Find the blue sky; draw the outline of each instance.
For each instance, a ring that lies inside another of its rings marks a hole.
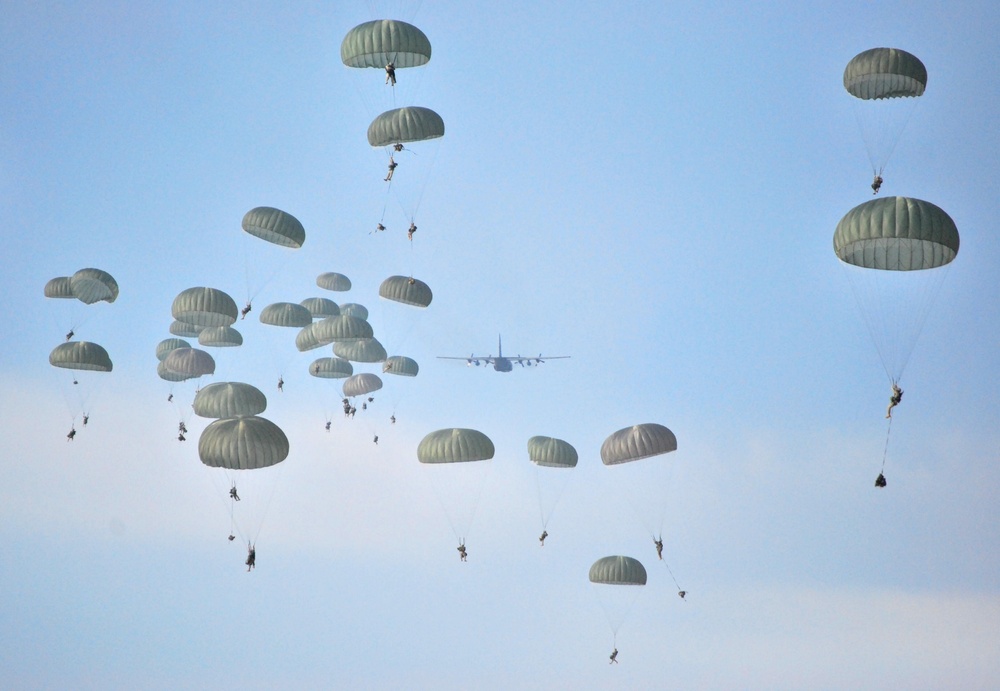
[[[997,64],[1000,11],[991,3],[644,3],[624,7],[598,3],[253,3],[8,3],[0,20],[0,194],[6,216],[0,454],[0,665],[9,684],[21,688],[628,688],[994,688],[1000,685],[1000,536],[997,501],[1000,244],[996,244],[997,96],[988,71]],[[841,216],[870,197],[871,169],[841,74],[849,58],[875,45],[905,48],[928,66],[928,85],[886,169],[882,193],[931,200],[955,219],[962,242],[903,376],[882,491],[872,487],[885,444],[888,383],[830,239]],[[243,547],[228,542],[227,488],[199,462],[195,438],[206,421],[189,419],[193,440],[175,441],[178,414],[155,370],[154,346],[168,335],[172,297],[192,285],[216,286],[243,303],[250,284],[263,282],[239,352],[218,354],[215,381],[248,381],[268,394],[268,416],[290,437],[291,455],[263,485],[267,500],[255,572],[245,573]],[[413,381],[388,381],[369,411],[345,421],[337,390],[310,379],[306,356],[252,319],[265,304],[317,296],[367,305],[378,338],[422,366]],[[668,457],[666,556],[688,599],[683,601],[598,451],[609,433],[645,421],[667,425],[679,440]],[[424,434],[444,427],[473,427],[489,435],[497,447],[468,538],[470,561],[460,564],[443,504],[455,500],[415,460]],[[434,46],[428,66],[401,72],[394,103],[377,70],[353,71],[341,65],[337,49],[350,27],[385,14],[419,25]],[[432,107],[446,121],[446,136],[399,159],[397,195],[386,195],[384,152],[369,148],[364,132],[375,114],[400,104]],[[80,315],[79,338],[104,344],[116,365],[87,402],[92,421],[69,445],[64,436],[81,411],[45,357]],[[567,439],[581,454],[540,548],[535,476],[524,446],[534,434]],[[630,554],[645,563],[650,577],[615,638],[586,574],[591,562],[608,554]],[[111,272],[122,289],[118,301],[80,309],[42,297],[44,282],[92,265]],[[307,229],[302,250],[276,254],[240,231],[242,214],[262,204],[292,212]],[[566,354],[572,359],[505,375],[434,359],[438,355],[494,354],[499,333],[507,354]],[[432,286],[435,301],[423,312],[400,310],[376,297],[379,282],[393,274],[414,275]],[[313,282],[325,270],[348,274],[354,289],[325,295]],[[403,235],[412,213],[419,230],[411,245]],[[385,211],[386,234],[370,234]],[[616,643],[620,665],[606,662]]]

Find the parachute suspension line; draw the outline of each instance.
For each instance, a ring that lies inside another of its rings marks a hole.
[[[682,589],[668,564],[666,560],[662,560],[664,565],[666,568],[671,578],[678,590],[678,591],[682,591]]]
[[[434,149],[430,164],[427,169],[427,173],[424,177],[423,183],[418,193],[411,217],[411,222],[418,211],[423,199],[426,190],[434,169],[440,146],[435,146]]]
[[[891,431],[892,419],[893,418],[889,417],[887,428],[885,445],[884,448],[883,457],[880,472],[883,475],[885,466],[889,444],[890,435]]]

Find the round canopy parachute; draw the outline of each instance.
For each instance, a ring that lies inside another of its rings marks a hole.
[[[647,581],[647,574],[643,565],[636,559],[625,556],[607,556],[594,562],[589,571],[589,579],[591,583],[611,585],[645,585]]]
[[[238,310],[235,301],[226,293],[217,289],[205,287],[194,287],[182,291],[174,300],[172,306],[172,315],[174,319],[201,327],[216,326],[230,326],[237,320]]]
[[[353,362],[366,363],[372,363],[381,362],[387,359],[387,352],[380,342],[375,337],[353,341],[334,343],[333,351],[336,356]]]
[[[202,388],[196,394],[193,406],[195,414],[201,417],[212,418],[225,418],[255,416],[265,411],[267,403],[266,397],[260,390],[249,384],[237,382],[217,382]]]
[[[94,268],[86,268],[78,271],[70,277],[70,284],[74,297],[87,304],[91,304],[101,301],[112,303],[117,299],[119,292],[118,284],[110,274],[102,270]]]
[[[101,346],[95,343],[84,341],[72,341],[61,344],[52,350],[49,357],[49,361],[52,366],[69,369],[102,372],[112,372],[113,364],[106,350]]]
[[[866,202],[849,211],[838,224],[834,236],[834,251],[842,261],[864,268],[895,271],[906,271],[936,268],[952,262],[959,250],[959,236],[955,223],[942,209],[926,201],[903,197],[887,197]]]
[[[251,416],[216,420],[208,425],[202,433],[199,442],[199,457],[206,466],[238,470],[253,470],[272,466],[284,460],[289,455],[289,443],[287,437],[279,427],[265,418]]]
[[[947,274],[947,267],[957,255],[959,248],[959,234],[954,221],[940,208],[926,201],[902,197],[887,197],[866,202],[849,211],[838,224],[834,234],[833,247],[848,277],[860,311],[890,382],[899,381]]]
[[[73,293],[70,280],[70,277],[57,277],[48,281],[44,288],[44,296],[47,298],[53,298],[72,299],[76,297]]]
[[[382,381],[377,375],[370,373],[361,373],[350,376],[345,380],[342,387],[344,396],[351,397],[365,395],[382,388]]]
[[[364,306],[357,303],[345,303],[339,306],[341,315],[355,317],[363,320],[367,320],[369,316],[369,310]]]
[[[309,311],[313,319],[320,319],[333,316],[338,316],[340,312],[339,306],[333,301],[326,298],[314,297],[303,300],[300,304]]]
[[[432,292],[427,284],[417,279],[400,276],[391,276],[382,282],[379,289],[379,294],[382,298],[401,303],[418,307],[428,307],[432,300]]]
[[[300,330],[295,339],[296,348],[301,352],[315,349],[331,343],[333,341],[320,342],[315,330],[315,326],[321,322],[315,322]]]
[[[175,335],[190,338],[197,338],[200,333],[205,327],[178,320],[174,320],[169,327],[169,332]]]
[[[364,68],[368,67],[382,69],[391,61],[396,68],[408,68],[424,65],[430,60],[431,54],[430,42],[421,30],[410,24],[395,20],[384,19],[363,23],[350,30],[342,41],[341,50],[341,59],[346,66],[354,68]]]
[[[473,429],[449,428],[433,432],[425,436],[418,445],[417,454],[419,462],[427,464],[456,463],[480,461],[492,459],[495,453],[494,443],[483,433]]]
[[[184,376],[184,379],[196,378],[205,375],[215,373],[215,362],[211,355],[205,351],[193,348],[178,348],[169,352],[162,364],[166,370]]]
[[[400,143],[414,142],[438,138],[444,135],[444,122],[436,112],[427,108],[414,106],[400,108],[384,112],[373,120],[368,129],[367,136],[369,144],[374,147],[382,147]]]
[[[350,279],[346,276],[342,274],[334,272],[328,272],[319,275],[316,280],[317,287],[327,290],[340,292],[349,291],[352,286]]]
[[[567,442],[555,438],[543,436],[533,436],[528,440],[527,447],[530,461],[539,466],[558,468],[574,468],[578,462],[578,454],[575,448]]]
[[[279,246],[297,249],[303,245],[305,240],[305,233],[303,225],[291,214],[272,207],[256,207],[245,214],[242,221],[242,227],[245,232]]]
[[[677,447],[676,437],[667,427],[654,423],[646,423],[619,430],[608,437],[602,445],[601,452],[602,462],[606,465],[617,465],[675,451]]]
[[[158,361],[162,362],[171,351],[178,348],[190,348],[191,344],[186,340],[179,338],[169,338],[161,341],[156,348],[156,356]]]
[[[175,372],[168,369],[164,361],[160,361],[157,366],[157,374],[162,379],[169,382],[180,382],[185,381],[190,378],[187,375]]]
[[[201,330],[198,335],[198,343],[203,346],[210,347],[237,347],[243,345],[243,336],[235,329],[228,326],[218,326],[214,327],[207,327]]]
[[[419,371],[419,364],[414,360],[405,356],[389,356],[383,364],[382,372],[401,376],[416,377]]]
[[[312,375],[319,378],[328,379],[339,379],[349,377],[353,375],[353,365],[348,361],[340,358],[328,357],[316,359],[310,366],[309,370]]]
[[[312,335],[319,344],[323,345],[335,342],[356,340],[374,337],[371,325],[365,319],[344,314],[342,309],[342,315],[326,318],[320,321],[311,323],[310,327]]]
[[[865,100],[906,97],[920,97],[924,92],[927,81],[927,70],[921,61],[915,56],[903,50],[891,48],[873,48],[858,54],[846,66],[843,77],[844,88],[854,97]]]
[[[261,312],[259,318],[262,324],[283,327],[302,328],[313,324],[313,316],[309,309],[301,305],[287,302],[279,302],[266,306]]]

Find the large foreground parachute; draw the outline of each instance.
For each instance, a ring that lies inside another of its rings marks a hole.
[[[930,202],[906,197],[887,197],[866,202],[849,211],[838,224],[833,237],[834,251],[847,270],[861,312],[891,382],[897,382],[902,374],[946,272],[941,269],[953,261],[959,251],[959,234],[954,222],[946,212]]]
[[[245,214],[242,221],[242,227],[244,231],[267,242],[281,246],[296,249],[300,248],[305,243],[305,231],[301,222],[289,213],[270,207],[256,207]]]
[[[384,147],[396,144],[423,141],[443,137],[445,130],[444,122],[440,115],[428,108],[412,106],[387,111],[376,117],[369,126],[367,136],[369,144],[374,147]]]
[[[193,407],[195,414],[201,417],[221,419],[226,418],[255,416],[265,411],[267,404],[266,396],[257,388],[249,384],[238,382],[217,382],[204,387],[198,391],[195,397]]]
[[[617,643],[617,634],[642,588],[647,583],[647,573],[642,563],[632,557],[615,555],[601,558],[594,562],[589,571],[589,578],[604,610],[611,628],[616,647]]]
[[[178,321],[200,327],[219,326],[230,326],[237,320],[238,310],[235,301],[226,293],[220,290],[208,287],[193,287],[183,291],[174,298],[171,311],[173,318]],[[183,335],[171,330],[176,335]]]
[[[105,372],[112,372],[113,364],[106,350],[101,346],[95,343],[84,341],[73,341],[61,344],[52,350],[49,357],[50,364],[55,367],[84,371]]]
[[[532,436],[527,443],[527,450],[530,461],[534,464],[542,531],[546,535],[549,521],[571,475],[565,471],[576,467],[579,458],[576,449],[566,441],[552,437],[542,436]]]
[[[365,22],[355,27],[348,32],[341,44],[341,58],[344,65],[354,68],[375,68],[381,70],[390,62],[397,68],[409,68],[426,64],[431,59],[431,45],[425,34],[418,28],[405,22],[387,19]]]
[[[917,57],[903,50],[892,48],[873,48],[857,55],[846,66],[843,77],[843,84],[848,93],[856,99],[856,114],[874,173],[880,176],[899,139],[916,103],[916,99],[924,94],[927,82],[927,69]]]

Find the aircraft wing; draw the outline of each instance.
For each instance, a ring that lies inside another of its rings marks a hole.
[[[532,366],[544,363],[548,360],[559,359],[568,359],[572,356],[545,356],[540,354],[539,356],[524,357],[520,356],[508,357],[511,362],[524,366],[525,365]]]
[[[462,360],[466,362],[467,366],[492,365],[495,363],[496,358],[489,356],[475,356],[471,355],[466,357],[446,356],[437,356],[437,359]]]

